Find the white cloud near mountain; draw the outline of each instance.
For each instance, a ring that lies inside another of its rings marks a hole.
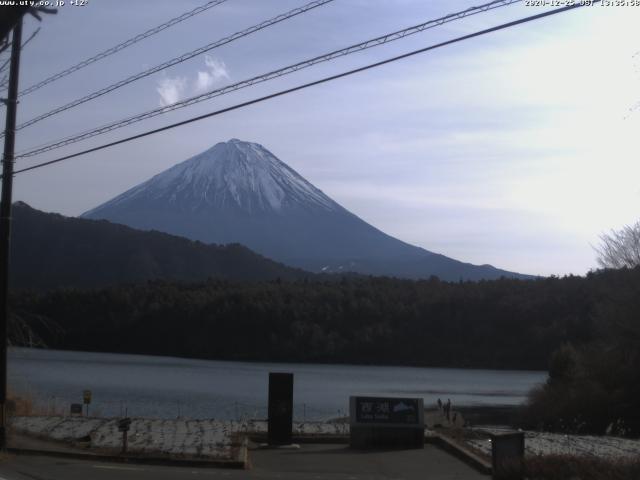
[[[158,81],[158,84],[156,90],[160,97],[159,101],[161,108],[178,102],[183,96],[187,86],[187,77],[167,77],[166,75]]]
[[[159,103],[162,108],[173,104],[191,95],[195,95],[203,93],[213,88],[215,84],[224,79],[230,79],[229,72],[223,60],[221,60],[206,54],[204,61],[206,69],[197,71],[195,80],[191,81],[185,76],[169,77],[163,72],[162,77],[157,82],[156,90],[159,96]]]
[[[206,54],[205,59],[205,64],[207,68],[205,71],[198,71],[195,83],[195,90],[198,94],[204,92],[212,88],[214,84],[223,79],[229,79],[229,74],[225,63],[221,60],[212,57]]]

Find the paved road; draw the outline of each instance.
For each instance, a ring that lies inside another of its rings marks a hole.
[[[487,476],[482,475],[450,455],[434,446],[428,445],[422,450],[389,451],[383,452],[355,452],[342,445],[303,445],[300,450],[251,450],[250,455],[252,468],[248,470],[205,469],[108,463],[35,456],[11,456],[0,463],[0,480],[145,480],[194,479],[317,480],[412,480],[416,479],[443,480],[487,480]]]

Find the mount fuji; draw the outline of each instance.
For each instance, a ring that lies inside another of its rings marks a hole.
[[[415,278],[437,276],[444,280],[474,280],[507,277],[532,278],[528,276],[498,269],[489,265],[479,266],[461,262],[400,241],[375,228],[341,206],[318,189],[261,145],[233,139],[216,145],[208,150],[174,166],[82,215],[90,219],[102,219],[144,230],[157,230],[208,243],[240,243],[265,256],[287,264],[316,272],[350,271],[368,274]]]

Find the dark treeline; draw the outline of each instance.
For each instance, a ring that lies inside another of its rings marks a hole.
[[[640,327],[640,266],[632,270],[621,270],[609,272],[601,277],[607,280],[606,288],[598,292],[592,314],[594,335],[590,342],[578,342],[574,339],[558,348],[551,357],[549,367],[549,378],[545,384],[531,393],[526,416],[530,425],[549,430],[568,432],[640,436]]]
[[[14,222],[12,231],[11,274],[10,285],[15,289],[46,290],[57,287],[99,288],[120,283],[139,283],[159,278],[185,282],[202,281],[210,277],[222,278],[237,281],[264,281],[280,277],[290,280],[308,277],[313,274],[283,265],[261,256],[240,244],[220,245],[209,245],[156,231],[142,231],[105,221],[87,220],[38,211],[21,202],[16,202],[13,209]]]
[[[433,366],[523,369],[548,369],[550,355],[564,344],[591,345],[608,331],[608,318],[618,307],[618,299],[627,296],[640,285],[640,269],[593,273],[585,277],[550,278],[530,281],[507,279],[479,282],[448,283],[437,280],[413,281],[382,278],[346,278],[336,281],[310,281],[243,283],[213,280],[196,284],[158,282],[93,290],[62,290],[45,293],[22,293],[12,297],[13,313],[28,323],[51,348],[180,356],[215,359],[420,365]]]

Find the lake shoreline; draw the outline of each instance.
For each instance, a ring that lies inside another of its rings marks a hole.
[[[444,403],[450,399],[455,409],[466,408],[475,419],[480,413],[505,414],[498,407],[523,404],[532,388],[546,380],[546,372],[538,372],[447,369],[416,367],[266,363],[199,360],[165,357],[51,350],[12,348],[9,352],[9,385],[15,394],[28,396],[42,411],[67,413],[72,403],[82,403],[84,390],[92,391],[91,412],[109,417],[125,414],[168,419],[179,417],[231,419],[250,418],[266,418],[269,374],[273,372],[286,372],[294,374],[294,418],[303,421],[343,417],[348,413],[350,396],[423,398],[425,407],[435,409],[439,397]],[[471,419],[474,424],[487,422]],[[478,406],[493,407],[489,411]]]
[[[500,405],[490,406],[492,405],[478,405],[476,406],[464,406],[454,407],[454,410],[461,413],[466,423],[473,425],[494,425],[515,426],[519,423],[519,419],[524,406]]]
[[[25,346],[11,346],[8,350],[36,350],[48,352],[62,352],[84,354],[100,354],[134,356],[181,360],[224,362],[234,363],[276,365],[289,364],[309,366],[352,367],[370,367],[393,368],[397,367],[423,369],[423,368],[443,370],[463,370],[483,372],[488,371],[534,373],[545,372],[543,370],[502,367],[488,367],[463,365],[459,366],[451,365],[408,363],[386,363],[382,364],[366,362],[343,362],[319,361],[321,362],[298,360],[279,360],[220,358],[216,357],[185,356],[123,351],[118,352],[98,350],[83,350],[61,349],[36,346],[29,347]]]

